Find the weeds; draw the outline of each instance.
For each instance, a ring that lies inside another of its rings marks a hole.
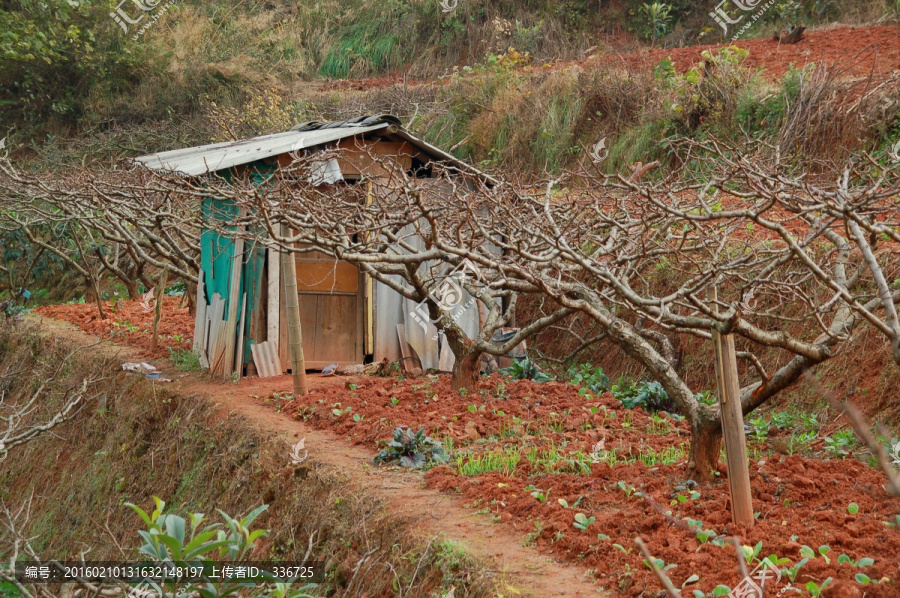
[[[459,455],[456,458],[456,468],[459,475],[474,476],[496,471],[508,476],[513,475],[520,460],[520,455],[517,449],[508,449],[503,451],[493,451],[482,455],[466,457]]]
[[[173,348],[169,346],[169,359],[180,371],[193,372],[197,372],[202,370],[199,360],[199,356],[192,351],[187,349]]]
[[[533,469],[547,473],[571,473],[583,475],[590,475],[592,458],[580,450],[569,454],[562,453],[554,444],[548,449],[539,449],[533,446],[525,456]]]
[[[567,373],[569,382],[574,385],[581,386],[579,393],[583,395],[589,391],[595,394],[601,394],[609,389],[610,380],[601,367],[593,367],[590,363],[585,363],[578,366],[574,366],[570,367]]]
[[[752,439],[759,443],[764,443],[767,439],[769,428],[769,423],[764,417],[758,417],[750,420],[750,427],[752,431]]]
[[[855,443],[855,438],[852,431],[848,430],[836,431],[833,436],[824,438],[825,448],[830,452],[834,458],[845,458],[849,453],[848,449]]]
[[[657,414],[653,414],[648,428],[648,433],[659,435],[668,435],[672,430],[670,422],[665,418]]]

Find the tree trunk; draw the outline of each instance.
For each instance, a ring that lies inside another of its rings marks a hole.
[[[703,417],[696,421],[691,423],[691,442],[686,470],[686,477],[700,483],[705,483],[710,481],[713,471],[718,470],[718,464],[722,442],[722,429],[718,418],[712,419]]]
[[[100,319],[105,320],[107,319],[102,303],[102,297],[99,285],[99,282],[92,276],[87,279],[91,285],[91,289],[95,297],[95,299],[98,309]]]
[[[132,301],[136,301],[140,299],[139,287],[137,283],[134,279],[124,281],[124,282],[128,296],[128,300]]]
[[[451,388],[457,392],[464,388],[473,393],[477,388],[480,377],[481,361],[482,352],[478,351],[469,351],[461,355],[454,352],[456,359],[452,371]]]

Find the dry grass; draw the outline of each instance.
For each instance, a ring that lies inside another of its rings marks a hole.
[[[36,549],[48,557],[63,558],[89,547],[92,560],[117,559],[134,554],[140,520],[123,503],[128,501],[147,506],[154,494],[164,499],[173,511],[242,514],[263,503],[271,505],[256,523],[271,532],[258,546],[255,557],[301,560],[311,540],[314,558],[325,561],[329,580],[320,588],[322,595],[355,596],[394,596],[396,583],[404,589],[404,596],[432,596],[455,585],[459,596],[493,596],[491,581],[463,552],[448,560],[445,542],[428,542],[374,498],[348,484],[345,476],[329,467],[311,462],[298,468],[286,467],[287,444],[261,436],[238,416],[222,417],[205,401],[173,394],[136,376],[120,373],[117,361],[92,355],[78,355],[59,384],[78,379],[85,370],[99,367],[108,373],[101,404],[92,404],[55,434],[27,444],[0,464],[0,498],[14,507],[33,495],[33,516],[29,531]],[[0,328],[0,369],[57,360],[68,344],[24,328]],[[10,381],[12,395],[32,387],[40,374],[39,367]]]

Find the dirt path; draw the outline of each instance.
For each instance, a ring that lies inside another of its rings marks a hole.
[[[290,376],[267,379],[246,378],[237,384],[212,382],[199,375],[180,373],[165,360],[150,360],[173,380],[170,388],[182,393],[202,396],[212,401],[226,414],[239,414],[260,430],[293,444],[303,437],[312,460],[332,466],[342,472],[362,491],[381,498],[397,512],[414,519],[421,533],[427,536],[443,536],[461,544],[476,558],[492,565],[497,574],[500,587],[511,596],[523,595],[538,598],[584,598],[604,595],[585,579],[583,570],[559,563],[533,549],[522,546],[522,537],[465,507],[461,498],[424,487],[423,475],[394,468],[374,468],[370,462],[375,453],[349,444],[335,434],[310,428],[301,422],[291,420],[255,399],[290,388]],[[95,343],[98,339],[69,324],[43,317],[35,317],[44,331],[82,344]],[[105,341],[95,349],[124,361],[148,361],[135,349]],[[345,383],[347,378],[322,378],[314,374],[309,377],[310,387]]]

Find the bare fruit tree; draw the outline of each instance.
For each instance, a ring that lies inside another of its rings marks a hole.
[[[855,156],[837,171],[785,162],[776,148],[684,140],[672,145],[673,155],[682,165],[656,181],[643,180],[649,168],[641,165],[632,175],[611,177],[585,167],[549,180],[540,188],[487,179],[477,174],[431,166],[433,175],[421,178],[382,159],[379,177],[323,184],[320,170],[330,155],[297,161],[261,180],[258,176],[194,179],[159,174],[130,172],[70,185],[69,198],[84,198],[89,212],[52,204],[59,187],[15,178],[33,194],[24,196],[87,222],[97,212],[107,224],[95,225],[105,240],[121,244],[152,265],[172,263],[174,272],[191,277],[198,231],[212,229],[292,253],[320,252],[350,263],[410,301],[420,303],[454,353],[453,387],[474,387],[485,355],[500,355],[542,330],[579,318],[595,324],[597,335],[577,341],[581,349],[598,339],[613,344],[660,382],[690,424],[692,436],[687,475],[701,482],[717,467],[721,437],[719,410],[700,401],[677,360],[675,346],[682,342],[710,340],[712,331],[735,335],[744,370],[740,405],[745,416],[796,382],[804,372],[837,355],[856,332],[868,327],[883,335],[895,362],[900,363],[898,232],[898,165],[866,155]],[[477,333],[467,332],[458,320],[457,303],[445,302],[448,276],[465,265],[477,274],[454,280],[458,300],[467,293],[479,311]],[[208,197],[238,209],[216,217],[200,218],[199,204]],[[523,298],[536,308],[531,322],[515,322]],[[128,235],[109,220],[122,217],[140,235]]]
[[[138,282],[151,287],[151,270],[158,271],[165,267],[187,283],[195,283],[199,265],[199,246],[201,215],[198,207],[203,195],[188,192],[170,193],[168,182],[177,178],[154,174],[141,169],[95,173],[84,170],[75,170],[62,174],[33,175],[20,172],[6,159],[0,159],[0,230],[22,234],[40,251],[53,254],[83,277],[95,296],[101,316],[105,317],[101,300],[100,283],[105,275],[116,277],[126,288],[130,299],[138,298]]]
[[[410,315],[436,327],[433,332],[442,335],[454,355],[452,386],[456,389],[476,387],[482,367],[482,357],[504,355],[536,333],[574,313],[574,309],[545,302],[551,308],[530,322],[517,324],[515,317],[522,293],[535,288],[505,279],[495,267],[466,269],[474,264],[466,258],[483,252],[501,254],[489,228],[482,225],[492,198],[497,195],[482,178],[457,172],[443,172],[434,178],[415,178],[383,161],[385,174],[374,181],[351,185],[322,185],[315,182],[319,162],[299,162],[273,176],[263,187],[253,180],[231,180],[229,185],[206,186],[213,196],[232,201],[244,216],[220,221],[217,229],[226,235],[240,229],[250,238],[278,250],[299,254],[318,251],[353,264],[406,299],[420,304],[419,313]],[[459,319],[462,306],[478,310],[478,331],[466,330]]]
[[[745,416],[798,380],[805,371],[835,356],[862,325],[872,325],[895,347],[896,306],[900,289],[885,282],[898,279],[897,220],[898,167],[880,165],[867,155],[851,161],[837,175],[818,175],[781,162],[778,153],[755,152],[714,143],[684,142],[679,155],[689,167],[659,182],[642,182],[626,175],[613,178],[582,170],[548,182],[543,193],[520,194],[494,206],[494,228],[505,259],[491,262],[508,277],[522,279],[538,287],[559,305],[575,309],[598,324],[605,340],[619,347],[661,383],[691,426],[692,441],[687,474],[697,480],[706,480],[718,461],[721,433],[718,410],[699,402],[674,360],[673,343],[682,336],[710,339],[712,330],[737,336],[740,356],[748,365],[740,402]],[[763,353],[772,354],[769,370],[764,366]]]

